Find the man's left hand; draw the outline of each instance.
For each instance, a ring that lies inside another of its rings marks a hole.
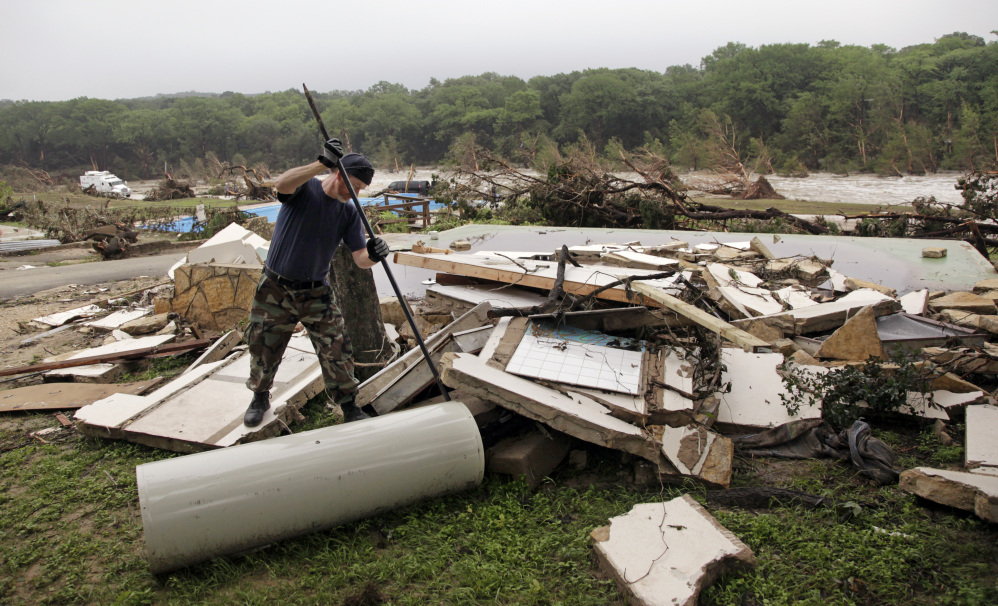
[[[389,255],[390,251],[388,244],[381,238],[375,237],[367,241],[367,249],[369,258],[375,262],[379,262],[386,258]]]

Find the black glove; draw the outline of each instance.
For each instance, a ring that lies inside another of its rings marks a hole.
[[[318,159],[323,165],[330,169],[335,169],[340,159],[344,154],[341,142],[336,138],[332,138],[325,142],[322,152]]]
[[[390,252],[388,244],[382,238],[375,237],[367,241],[367,250],[370,259],[375,262],[380,262],[388,256]]]

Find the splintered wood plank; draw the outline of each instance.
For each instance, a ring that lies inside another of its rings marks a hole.
[[[731,341],[746,351],[755,351],[759,348],[768,347],[769,343],[716,317],[665,292],[649,284],[640,282],[632,282],[631,287],[635,290],[656,301],[661,305],[685,317]]]
[[[515,262],[503,257],[484,255],[423,255],[400,252],[393,258],[396,264],[423,268],[471,277],[548,290],[554,287],[557,275],[557,263],[528,260],[519,260]],[[583,296],[619,279],[616,275],[620,269],[608,273],[607,268],[586,266],[580,267],[567,266],[563,286],[566,293]],[[655,300],[643,301],[641,297],[632,298],[621,285],[601,292],[597,298],[660,307]],[[653,270],[629,269],[630,275],[647,275],[659,273]],[[671,282],[655,280],[648,282],[665,288],[673,286]]]
[[[6,412],[22,410],[51,410],[80,408],[116,393],[140,395],[162,381],[160,377],[146,381],[118,384],[62,383],[49,383],[0,391],[0,412]]]

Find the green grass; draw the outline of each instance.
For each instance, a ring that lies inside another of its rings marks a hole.
[[[534,493],[519,481],[493,475],[474,490],[421,503],[331,530],[285,541],[246,555],[221,558],[158,578],[150,573],[143,555],[142,529],[134,466],[179,455],[118,441],[81,437],[70,429],[47,435],[47,446],[27,436],[28,432],[57,424],[48,413],[3,418],[0,422],[0,545],[0,603],[9,604],[558,604],[626,604],[614,584],[597,571],[588,534],[639,503],[670,499],[687,491],[704,503],[704,491],[696,487],[637,487],[624,480],[630,467],[617,452],[591,447],[586,471],[559,470]],[[996,528],[962,512],[926,506],[894,486],[878,487],[867,482],[847,463],[835,460],[782,461],[769,459],[736,460],[735,485],[775,485],[824,495],[845,507],[810,510],[792,506],[758,510],[708,507],[718,520],[755,551],[757,568],[726,576],[702,594],[700,604],[998,604]],[[938,449],[929,433],[905,427],[876,432],[910,464],[925,464]],[[308,421],[297,432],[337,422],[320,396],[304,407]]]

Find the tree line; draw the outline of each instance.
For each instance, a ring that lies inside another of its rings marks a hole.
[[[956,32],[927,43],[896,50],[883,45],[849,46],[826,40],[817,44],[725,45],[704,58],[699,66],[673,66],[661,72],[635,69],[593,69],[525,79],[491,73],[437,81],[417,90],[382,81],[364,91],[313,92],[327,129],[354,150],[368,154],[381,170],[448,162],[475,163],[474,149],[484,148],[509,161],[540,167],[572,146],[586,143],[611,158],[621,150],[648,149],[670,159],[677,168],[709,168],[717,164],[719,149],[758,170],[797,173],[820,169],[836,172],[875,171],[884,174],[915,174],[943,169],[977,170],[998,168],[998,43]],[[237,165],[265,165],[279,171],[316,157],[320,137],[302,91],[293,90],[251,95],[231,92],[112,100],[79,98],[64,102],[0,101],[0,165],[19,164],[54,172],[96,167],[129,178],[154,178],[169,166],[210,156]]]

